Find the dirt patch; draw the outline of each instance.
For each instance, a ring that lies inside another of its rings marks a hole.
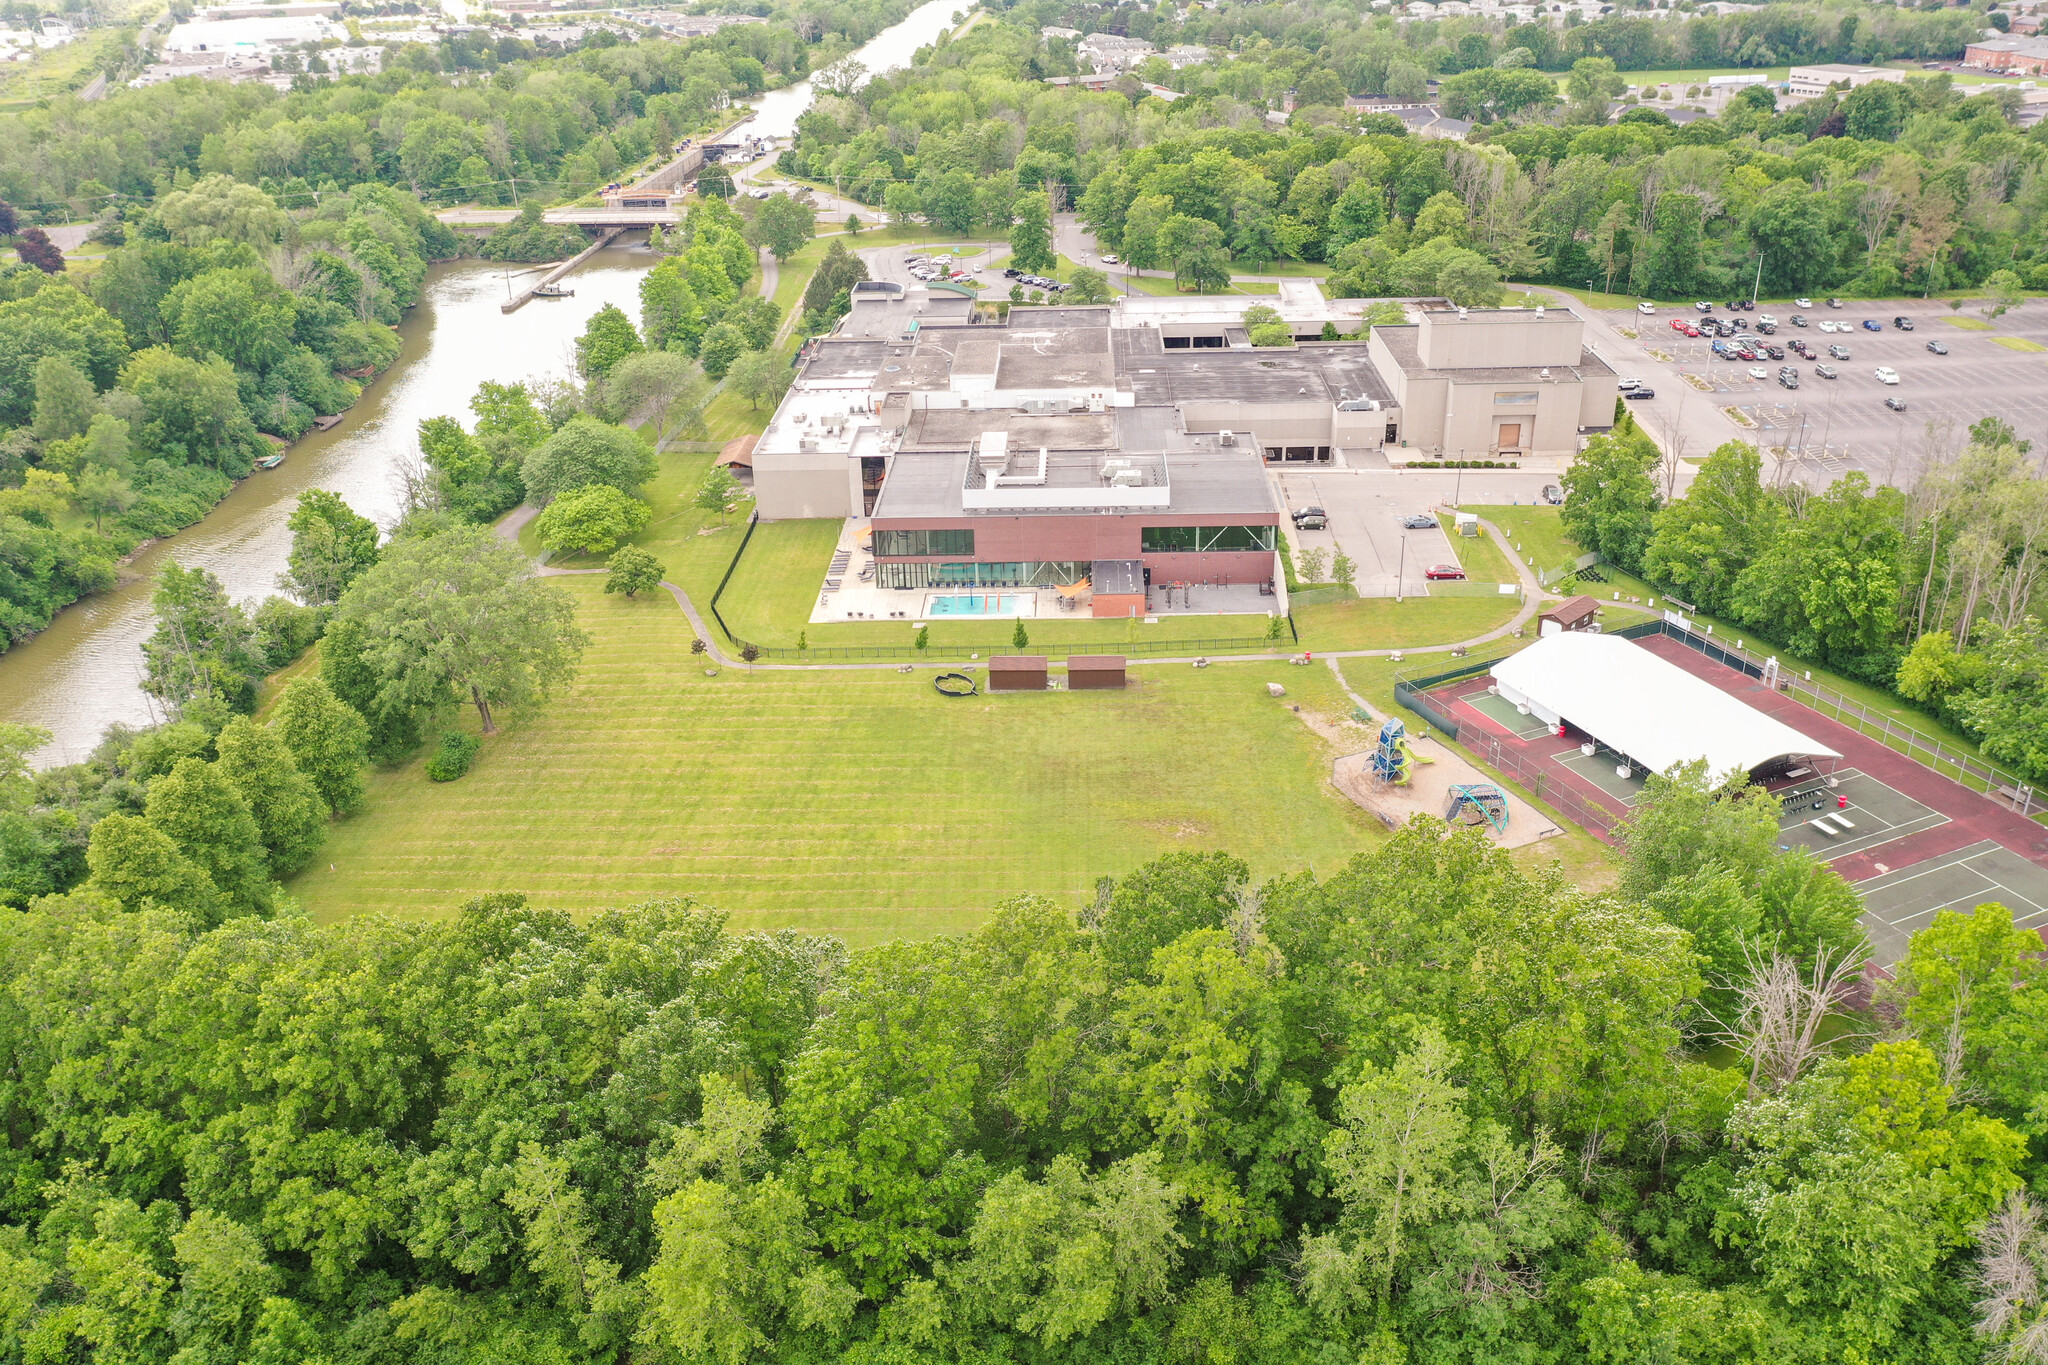
[[[1452,785],[1496,783],[1457,752],[1435,738],[1410,738],[1418,760],[1412,779],[1407,786],[1381,785],[1371,773],[1371,750],[1349,754],[1334,761],[1332,783],[1349,798],[1391,828],[1399,828],[1417,813],[1444,819]],[[1509,816],[1505,830],[1496,831],[1484,823],[1478,825],[1498,847],[1517,848],[1563,833],[1548,817],[1503,787]]]

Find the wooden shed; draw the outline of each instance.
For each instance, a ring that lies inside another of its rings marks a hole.
[[[1020,655],[1016,656],[990,656],[988,685],[989,691],[1026,690],[1045,690],[1047,686],[1047,660],[1045,656]]]
[[[1071,690],[1101,689],[1123,689],[1126,685],[1126,656],[1103,655],[1099,656],[1071,656],[1068,661],[1068,685]]]
[[[1598,609],[1597,598],[1581,595],[1568,598],[1539,616],[1539,637],[1565,632],[1596,631],[1598,627],[1596,617]]]

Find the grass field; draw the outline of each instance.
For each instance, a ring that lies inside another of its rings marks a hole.
[[[1514,583],[1520,581],[1519,574],[1491,535],[1481,526],[1479,536],[1469,537],[1453,534],[1449,538],[1470,582]]]
[[[1139,292],[1156,297],[1170,297],[1189,292],[1181,289],[1173,278],[1144,275],[1120,275],[1114,278],[1118,284],[1126,283]],[[1229,289],[1220,292],[1253,295],[1278,295],[1278,283],[1250,280],[1234,280]]]
[[[1944,317],[1943,320],[1960,329],[1974,331],[1994,331],[1993,324],[1986,320],[1975,318],[1967,318],[1952,314]]]
[[[1365,598],[1295,608],[1293,613],[1303,647],[1318,651],[1412,648],[1453,644],[1504,626],[1520,608],[1516,598],[1500,597],[1410,598],[1397,602],[1389,598]]]
[[[419,763],[373,776],[365,812],[336,827],[316,867],[290,889],[322,921],[368,911],[438,917],[481,891],[522,890],[540,904],[585,911],[660,895],[693,895],[732,911],[741,928],[830,930],[857,943],[970,928],[1003,896],[1033,891],[1075,902],[1092,895],[1093,881],[1174,849],[1230,849],[1249,859],[1260,876],[1307,867],[1325,875],[1381,838],[1378,825],[1329,786],[1330,749],[1288,708],[1293,702],[1334,719],[1350,710],[1327,669],[1281,665],[1134,666],[1132,690],[944,699],[930,688],[929,673],[726,671],[711,679],[687,652],[689,629],[667,595],[606,599],[594,580],[565,580],[594,639],[575,687],[486,743],[474,771],[454,784],[429,783]],[[1286,684],[1288,702],[1268,698],[1266,681]]]
[[[1997,337],[1992,339],[1994,343],[2011,350],[2027,353],[2035,353],[2048,351],[2048,347],[2029,339],[2013,337]]]
[[[1568,566],[1583,552],[1563,534],[1558,508],[1538,505],[1466,505],[1463,510],[1470,511],[1499,528],[1519,550],[1522,559],[1540,571]]]

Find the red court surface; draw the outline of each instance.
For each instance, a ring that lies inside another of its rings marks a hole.
[[[1908,937],[1942,908],[1968,909],[1984,899],[2007,903],[2019,924],[2048,928],[2048,828],[1921,766],[1880,742],[1820,714],[1665,635],[1635,643],[1844,755],[1831,770],[1858,773],[1874,797],[1886,788],[1929,812],[1885,840],[1886,819],[1858,806],[1859,830],[1831,856],[1824,846],[1815,850],[1863,892],[1866,902],[1865,926],[1879,961],[1889,964],[1903,954]],[[1497,744],[1502,766],[1541,770],[1547,787],[1561,788],[1619,817],[1637,783],[1615,778],[1609,755],[1596,762],[1582,758],[1577,739],[1561,740],[1524,717],[1514,728],[1502,702],[1484,697],[1490,679],[1483,674],[1445,686],[1430,694],[1460,725],[1461,738],[1483,753]],[[1788,837],[1810,842],[1801,811],[1787,816]]]

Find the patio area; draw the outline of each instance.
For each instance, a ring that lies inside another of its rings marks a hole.
[[[899,620],[909,623],[965,618],[1090,618],[1092,614],[1085,598],[1077,605],[1049,589],[1024,587],[931,587],[902,590],[878,585],[874,554],[861,544],[867,519],[851,519],[843,523],[809,620],[809,624]],[[1255,584],[1154,583],[1147,592],[1146,617],[1237,614],[1270,617],[1278,608],[1278,599]]]

